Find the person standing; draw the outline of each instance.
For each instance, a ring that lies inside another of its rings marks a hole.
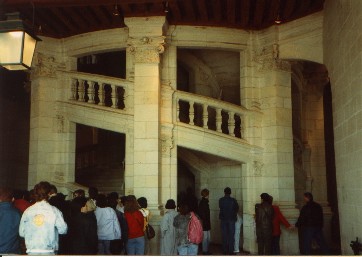
[[[147,236],[146,231],[146,226],[148,225],[151,214],[149,210],[147,209],[148,205],[147,200],[145,197],[141,197],[137,199],[137,201],[140,207],[139,211],[141,212],[144,218],[144,228],[145,246],[145,253],[143,254],[148,255],[150,252],[150,240]]]
[[[186,203],[180,203],[179,208],[179,213],[175,218],[173,224],[173,225],[176,229],[176,240],[177,250],[179,255],[190,255],[194,256],[197,255],[198,251],[198,245],[189,241],[188,234],[188,227],[191,219],[191,215],[188,204]]]
[[[98,254],[105,255],[111,255],[110,248],[110,241],[117,239],[121,239],[121,233],[120,224],[118,220],[117,216],[115,212],[112,208],[107,206],[107,197],[103,194],[99,194],[96,199],[96,203],[97,207],[95,211],[95,214],[97,222],[98,246]]]
[[[25,238],[25,243],[27,250],[27,254],[34,255],[39,255],[43,254],[52,255],[58,251],[59,244],[58,240],[59,234],[66,234],[68,228],[63,218],[62,213],[58,209],[47,202],[50,190],[50,184],[47,182],[41,182],[34,186],[34,192],[36,203],[25,210],[20,221],[19,234],[20,236]]]
[[[271,255],[272,251],[272,240],[273,224],[274,212],[273,208],[271,204],[271,196],[265,192],[260,195],[262,203],[255,205],[255,211],[256,231],[258,247],[258,255]]]
[[[166,212],[161,221],[160,226],[161,235],[160,245],[161,251],[161,255],[177,255],[176,238],[176,230],[174,226],[173,225],[174,219],[178,214],[176,210],[176,205],[174,200],[173,199],[169,199],[166,204],[165,206]]]
[[[209,199],[208,201],[209,195],[209,190],[205,188],[201,192],[202,199],[200,200],[198,208],[198,214],[201,220],[202,220],[203,232],[202,251],[204,255],[209,255],[211,254],[209,251],[210,237],[211,223],[210,218],[210,214]]]
[[[98,251],[97,221],[93,209],[87,209],[87,199],[83,196],[78,196],[71,201],[70,206],[72,215],[71,216],[69,224],[68,236],[69,242],[69,254],[74,255],[96,255]]]
[[[128,228],[128,238],[126,246],[127,254],[130,255],[144,255],[145,248],[144,225],[144,218],[142,214],[139,210],[140,208],[135,196],[130,194],[127,198],[125,205],[125,211],[124,215],[127,222]]]
[[[235,225],[237,219],[237,215],[239,208],[239,206],[236,200],[230,196],[231,194],[231,190],[228,186],[224,190],[224,197],[219,199],[219,208],[220,210],[219,214],[219,218],[221,222],[222,242],[222,246],[223,254],[228,255],[233,255],[234,247]]]
[[[301,254],[307,255],[311,255],[311,248],[313,239],[318,244],[323,254],[328,254],[328,248],[324,238],[322,230],[323,226],[323,211],[321,205],[317,203],[313,200],[313,196],[309,191],[304,194],[304,200],[305,204],[301,209],[299,217],[295,226],[302,230],[303,238],[302,243],[303,241],[303,253]]]
[[[0,188],[0,254],[20,254],[20,249],[19,238],[18,234],[21,215],[19,211],[12,205],[13,193],[11,189],[7,188]]]
[[[237,221],[235,223],[235,228],[234,245],[234,253],[236,254],[240,252],[240,241],[241,227],[243,223],[243,220],[240,214],[238,212],[237,217]]]

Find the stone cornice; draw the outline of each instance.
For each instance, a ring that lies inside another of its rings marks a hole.
[[[144,36],[142,37],[138,37],[134,38],[130,37],[127,42],[128,46],[127,51],[135,55],[134,63],[160,63],[160,57],[158,56],[164,52],[165,36],[148,37],[150,36]]]

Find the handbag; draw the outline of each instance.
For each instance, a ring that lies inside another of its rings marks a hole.
[[[149,224],[147,224],[145,228],[145,232],[148,239],[151,239],[155,237],[155,231],[153,227]]]

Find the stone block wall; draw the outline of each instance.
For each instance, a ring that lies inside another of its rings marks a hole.
[[[332,92],[332,101],[334,125],[337,184],[339,213],[341,228],[341,242],[342,254],[353,254],[349,245],[351,240],[355,240],[356,237],[362,238],[362,189],[361,185],[362,175],[362,88],[361,84],[362,76],[362,1],[351,0],[326,1],[325,6],[324,29],[324,61],[327,67],[329,74]]]

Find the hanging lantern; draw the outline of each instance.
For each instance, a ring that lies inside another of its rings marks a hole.
[[[41,41],[39,38],[32,34],[29,28],[23,22],[20,18],[18,13],[11,13],[6,15],[8,19],[4,21],[0,21],[0,65],[7,69],[12,70],[21,70],[30,69],[36,45],[37,41]]]

